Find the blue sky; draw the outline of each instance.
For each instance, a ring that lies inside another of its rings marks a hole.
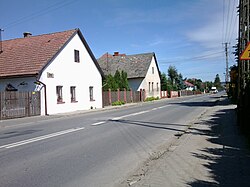
[[[226,42],[230,42],[229,49],[229,66],[235,64],[234,57],[231,53],[237,37],[238,19],[236,15],[236,6],[238,6],[238,0],[52,0],[0,0],[1,13],[0,20],[0,28],[5,29],[2,33],[2,39],[5,40],[22,37],[22,33],[27,31],[36,35],[67,30],[79,27],[97,59],[106,52],[112,53],[116,51],[128,54],[135,54],[149,52],[155,52],[161,72],[167,73],[167,70],[170,65],[174,65],[184,78],[199,78],[205,81],[214,81],[217,72],[223,82],[225,79],[225,53],[222,43]]]

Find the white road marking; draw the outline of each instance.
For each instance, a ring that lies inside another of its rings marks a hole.
[[[97,126],[105,123],[105,121],[100,121],[102,122],[98,122],[96,123],[90,125],[92,126]]]
[[[35,142],[47,139],[55,137],[66,134],[82,130],[86,127],[82,127],[80,128],[74,128],[62,131],[61,131],[54,133],[50,134],[37,137],[21,141],[14,143],[9,144],[1,146],[0,145],[0,149],[6,148],[7,149],[20,146],[23,145]]]
[[[151,111],[149,110],[145,111],[143,111],[139,112],[126,115],[118,117],[113,118],[110,120],[119,120],[126,117],[134,116],[142,114],[143,114]]]

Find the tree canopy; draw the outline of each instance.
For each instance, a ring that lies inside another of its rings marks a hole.
[[[127,73],[122,70],[121,72],[117,70],[114,76],[113,76],[110,74],[105,77],[103,84],[103,90],[106,91],[110,89],[113,91],[116,91],[118,89],[124,89],[129,90],[128,80],[127,77]]]

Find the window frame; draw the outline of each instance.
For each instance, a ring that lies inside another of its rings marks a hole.
[[[94,87],[93,86],[89,86],[89,97],[90,101],[95,101],[94,98]]]
[[[80,51],[76,49],[74,49],[74,61],[78,63],[80,63]]]
[[[79,102],[76,100],[76,86],[70,86],[70,91],[71,99],[71,103]]]
[[[63,100],[63,86],[59,85],[57,86],[56,87],[57,102],[58,104],[65,103]]]

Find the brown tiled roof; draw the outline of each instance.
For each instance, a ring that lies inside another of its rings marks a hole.
[[[39,73],[42,69],[60,50],[74,34],[78,32],[78,29],[75,29],[67,31],[41,35],[35,36],[31,36],[24,38],[20,38],[11,40],[7,40],[2,42],[2,53],[0,53],[0,77],[19,76],[35,75]]]

